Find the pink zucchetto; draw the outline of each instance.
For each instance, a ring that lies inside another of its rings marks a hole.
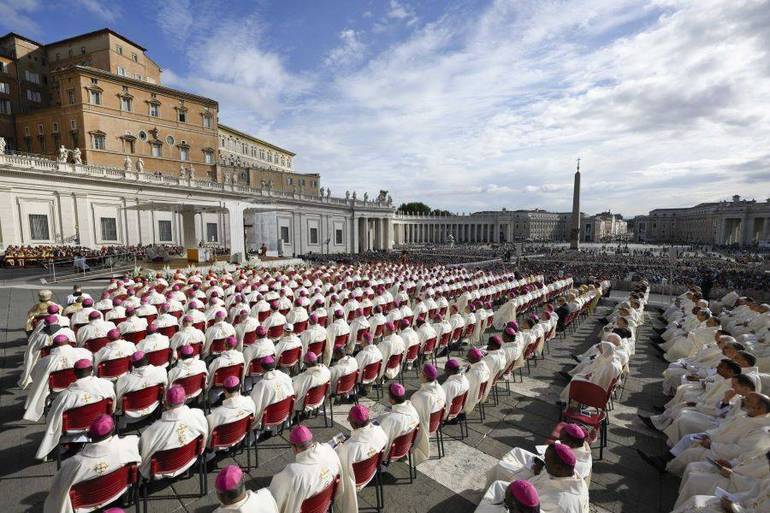
[[[54,325],[58,323],[59,321],[58,317],[55,315],[48,315],[45,319],[45,323],[48,325]]]
[[[227,347],[233,348],[237,346],[238,342],[236,337],[234,336],[230,336],[225,339],[225,343]]]
[[[55,336],[52,341],[54,346],[59,346],[64,345],[69,343],[69,340],[66,335],[61,334]]]
[[[373,338],[371,333],[367,331],[363,333],[362,338],[367,342],[371,342]]]
[[[55,304],[52,304],[47,307],[47,313],[51,315],[56,314],[59,312],[59,306]]]
[[[263,338],[267,336],[268,330],[263,326],[258,326],[256,329],[256,335],[261,338]]]
[[[289,438],[289,440],[292,445],[303,445],[309,442],[313,439],[313,435],[310,429],[303,425],[299,425],[292,429]]]
[[[344,312],[341,310],[335,310],[334,315],[335,318],[339,319],[344,317]]]
[[[222,469],[217,475],[215,481],[215,489],[221,493],[229,492],[237,489],[241,484],[243,476],[243,472],[238,465],[231,464]]]
[[[456,370],[460,368],[460,364],[458,360],[454,359],[448,359],[445,365],[445,369],[448,370]]]
[[[214,317],[215,319],[219,319],[220,320],[225,318],[226,316],[226,312],[222,310],[218,310],[215,314]]]
[[[436,380],[438,376],[438,371],[436,367],[432,364],[429,363],[424,365],[422,371],[426,378],[432,381]]]
[[[121,508],[117,507],[114,507],[104,510],[104,513],[125,513],[125,510]]]
[[[498,335],[494,335],[488,338],[488,344],[492,346],[498,347],[498,348],[502,346],[502,340],[500,336]]]
[[[194,322],[193,317],[189,315],[186,315],[182,317],[182,322],[185,324],[189,324]]]
[[[145,356],[145,352],[140,350],[135,352],[131,355],[131,362],[134,363],[139,363]]]
[[[508,487],[509,492],[518,503],[527,508],[534,508],[540,504],[539,497],[535,488],[529,481],[523,480],[517,480],[510,483]]]
[[[261,364],[264,365],[274,365],[275,363],[275,358],[271,355],[267,355],[261,359]]]
[[[514,320],[515,321],[510,321],[506,324],[506,328],[511,328],[515,331],[513,332],[518,332],[519,328],[518,322]]]
[[[400,398],[404,397],[405,393],[405,389],[404,386],[399,383],[392,383],[389,387],[389,392],[392,396],[396,398]]]
[[[156,333],[158,328],[154,322],[152,322],[148,324],[146,331],[148,334],[152,334]]]
[[[191,345],[187,344],[182,346],[181,346],[179,350],[180,355],[187,356],[191,356],[195,353],[194,349]]]
[[[92,298],[87,298],[82,301],[83,308],[84,307],[92,307],[94,303]]]
[[[410,323],[409,319],[401,319],[400,324],[399,322],[400,326],[401,329],[405,329],[409,327],[411,323]]]
[[[88,435],[92,438],[98,438],[103,437],[112,432],[115,426],[112,416],[104,414],[99,416],[90,423],[88,431]]]
[[[312,351],[308,351],[305,356],[304,358],[304,362],[307,363],[315,364],[318,360],[318,358],[316,354]]]
[[[180,405],[184,403],[186,399],[186,395],[185,391],[183,387],[179,385],[172,385],[166,392],[166,403],[172,406],[176,406]]]
[[[564,444],[554,444],[550,447],[553,447],[554,451],[561,462],[568,466],[574,467],[576,463],[576,456],[571,448]]]
[[[91,312],[90,312],[88,316],[88,319],[91,320],[95,320],[101,318],[101,313],[95,310]]]
[[[92,364],[91,360],[87,359],[81,359],[76,361],[74,365],[74,369],[81,370],[85,369],[92,368]]]
[[[572,423],[564,425],[562,432],[566,433],[571,437],[578,440],[584,440],[586,436],[585,432],[579,425]]]
[[[350,409],[349,416],[350,420],[359,423],[363,424],[369,420],[369,411],[367,407],[359,404]]]
[[[223,382],[224,388],[229,389],[235,388],[235,387],[239,386],[240,382],[239,378],[235,376],[227,376]]]
[[[473,363],[479,362],[483,358],[483,354],[482,353],[479,349],[474,347],[475,348],[472,348],[468,351],[467,356],[468,360]]]
[[[392,332],[396,330],[396,326],[394,322],[390,321],[387,321],[384,326],[385,326],[385,329]]]
[[[114,328],[109,330],[107,334],[107,338],[112,341],[117,340],[121,338],[121,334],[119,330],[116,328]]]
[[[506,327],[504,331],[505,335],[506,335],[513,338],[514,337],[516,336],[517,332],[517,330],[512,327]]]
[[[127,307],[129,308],[126,308],[126,314],[127,316],[131,316],[135,314],[136,312],[135,308],[131,307]]]
[[[311,324],[316,324],[318,321],[318,316],[317,318],[316,314],[311,314],[308,319]]]

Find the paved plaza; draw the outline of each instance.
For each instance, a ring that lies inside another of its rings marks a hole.
[[[555,403],[565,382],[556,374],[571,362],[570,353],[582,350],[596,341],[601,317],[608,312],[609,302],[602,302],[593,317],[586,319],[574,334],[551,341],[550,352],[521,383],[512,384],[512,394],[500,396],[500,405],[487,407],[484,423],[475,412],[469,421],[470,436],[461,442],[446,436],[446,455],[441,459],[432,459],[418,466],[418,478],[409,485],[407,466],[394,462],[383,476],[386,512],[466,513],[474,509],[482,494],[487,471],[499,458],[513,447],[519,446],[530,449],[544,441],[559,419],[559,409]],[[651,405],[660,401],[660,376],[664,366],[647,344],[649,327],[641,327],[636,356],[630,362],[631,374],[622,397],[610,415],[609,444],[601,461],[595,449],[590,495],[592,511],[622,513],[668,512],[676,497],[678,480],[668,474],[663,480],[635,454],[634,447],[657,454],[665,448],[663,440],[643,426],[636,416],[637,409],[649,411]],[[41,511],[46,492],[56,470],[55,462],[39,463],[33,458],[43,433],[43,425],[22,422],[24,395],[16,385],[25,345],[23,326],[24,313],[35,301],[37,291],[27,288],[0,288],[0,325],[4,326],[0,340],[0,423],[0,503],[5,513]],[[209,495],[195,498],[198,484],[195,477],[155,490],[153,495],[165,495],[173,498],[150,501],[150,512],[210,512],[215,508],[214,472],[208,472]],[[281,470],[292,457],[289,448],[270,448],[286,442],[287,433],[260,444],[259,468],[250,470],[248,486],[253,489],[267,486],[272,475]],[[307,422],[319,440],[326,440],[346,428],[346,414],[351,405],[337,405],[335,409],[335,426],[324,429],[322,416]],[[374,509],[374,489],[369,487],[359,495],[361,510]],[[405,372],[405,384],[409,394],[419,388],[415,370]],[[368,398],[361,401],[376,411],[384,409],[385,405]],[[60,302],[64,299],[66,288],[54,288]],[[449,426],[446,435],[459,436],[457,426]],[[245,465],[247,457],[243,454],[234,456],[238,463]],[[219,468],[233,461],[229,456],[219,461]]]

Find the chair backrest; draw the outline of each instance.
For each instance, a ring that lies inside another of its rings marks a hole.
[[[361,382],[365,384],[371,383],[373,381],[378,377],[382,364],[382,360],[366,365],[363,370],[361,374]]]
[[[62,415],[62,433],[87,430],[93,420],[104,414],[111,415],[112,411],[113,399],[106,398],[99,401],[91,403],[64,411]]]
[[[104,378],[117,378],[129,372],[130,366],[130,357],[126,356],[126,357],[117,358],[103,361],[97,366],[97,376]]]
[[[362,488],[368,484],[376,474],[381,463],[384,451],[379,452],[366,459],[352,464],[355,478],[355,483],[357,488]]]
[[[250,376],[262,375],[265,371],[261,365],[261,358],[255,358],[251,360],[250,359],[248,371]]]
[[[466,401],[468,392],[467,391],[462,394],[453,398],[449,406],[449,411],[447,417],[448,420],[451,420],[458,416],[463,409]]]
[[[138,480],[137,463],[130,463],[107,474],[88,480],[76,483],[70,488],[69,493],[70,500],[73,510],[98,507],[110,502],[119,496]]]
[[[244,364],[240,362],[239,364],[222,367],[218,368],[214,373],[212,380],[212,387],[222,387],[226,378],[230,376],[234,376],[240,379],[243,374]]]
[[[294,324],[294,333],[297,334],[301,333],[307,329],[308,321],[306,320],[304,321],[300,321]]]
[[[383,335],[384,329],[384,324],[380,324],[376,326],[374,334],[374,338],[380,337]]]
[[[450,340],[451,335],[452,337],[452,332],[447,332],[442,334],[439,340],[439,347],[443,347],[447,346]]]
[[[419,430],[419,424],[413,430],[395,438],[391,444],[389,455],[388,457],[390,461],[396,461],[407,456],[411,450],[415,439]]]
[[[313,410],[321,406],[325,400],[329,387],[329,382],[311,388],[307,391],[304,402],[304,408],[307,410]]]
[[[138,343],[146,337],[146,330],[142,330],[138,331],[124,334],[123,337],[126,340],[132,342],[136,345]]]
[[[265,310],[267,311],[258,312],[257,319],[261,322],[265,320],[269,317],[271,313],[270,310]]]
[[[399,367],[403,358],[403,353],[399,354],[395,354],[390,356],[386,365],[386,369],[391,369]]]
[[[226,448],[231,447],[240,442],[247,434],[251,426],[254,419],[254,415],[249,415],[238,420],[225,424],[220,425],[214,428],[211,433],[210,442],[212,448]]]
[[[428,431],[428,435],[433,434],[439,429],[442,420],[445,412],[444,408],[443,408],[431,413],[429,417]]]
[[[201,435],[189,443],[180,447],[156,452],[151,456],[150,471],[151,476],[172,474],[181,469],[186,467],[202,453],[204,449],[203,436]]]
[[[292,412],[295,399],[293,395],[279,401],[278,401],[267,406],[263,415],[262,422],[263,428],[266,428],[281,425],[288,419]]]
[[[128,392],[122,396],[122,412],[143,410],[158,402],[162,401],[164,386],[163,384],[157,384],[138,390]]]
[[[201,331],[204,331],[206,327],[206,322],[204,321],[201,321],[193,323],[193,327]]]
[[[179,329],[179,327],[174,325],[170,325],[172,326],[167,326],[159,328],[158,327],[158,332],[165,336],[170,337],[172,337]]]
[[[334,342],[334,346],[335,348],[340,347],[347,345],[349,338],[350,334],[345,334],[341,335],[337,335],[335,338]]]
[[[257,338],[256,330],[255,330],[248,332],[244,333],[243,340],[243,345],[245,346],[250,345],[256,342]]]
[[[84,344],[84,347],[93,353],[97,352],[109,343],[109,338],[105,336],[106,337],[99,337],[86,340]]]
[[[213,340],[209,348],[209,354],[219,354],[225,351],[225,338],[219,338]]]
[[[329,511],[334,499],[339,484],[340,476],[336,476],[329,486],[317,494],[304,500],[301,505],[300,513],[326,513]]]
[[[326,339],[308,344],[307,352],[312,352],[317,355],[323,355],[325,349],[326,343]]]
[[[569,401],[573,401],[580,404],[602,410],[606,409],[608,398],[608,393],[600,386],[589,381],[577,380],[571,380],[569,387]]]
[[[422,350],[424,354],[432,354],[436,346],[437,340],[436,336],[432,338],[428,339],[427,339],[423,345]]]
[[[490,381],[486,381],[482,383],[480,383],[479,388],[477,400],[482,400],[486,392],[489,382]]]
[[[277,325],[275,326],[271,326],[268,330],[268,337],[275,339],[280,338],[284,333],[284,327],[281,325]]]
[[[462,335],[463,331],[463,327],[458,327],[453,330],[451,336],[451,340],[455,342],[459,340]]]
[[[406,356],[406,361],[408,362],[412,362],[416,360],[420,349],[420,345],[418,344],[414,344],[407,349]]]
[[[203,389],[205,387],[206,377],[206,373],[200,373],[198,374],[192,375],[177,379],[172,383],[175,385],[179,385],[184,388],[187,398],[197,396]]]
[[[301,347],[297,347],[282,352],[279,358],[279,363],[280,367],[285,368],[292,367],[299,361],[301,354]]]
[[[170,362],[172,354],[171,348],[166,348],[158,350],[145,353],[149,364],[156,366],[166,366]]]
[[[57,393],[62,391],[68,388],[70,384],[77,380],[75,373],[73,368],[68,368],[50,372],[48,379],[48,384],[50,392]]]
[[[464,333],[465,336],[469,336],[473,334],[476,324],[472,323],[465,326]]]
[[[339,378],[336,385],[335,395],[344,395],[352,393],[355,388],[358,378],[359,374],[358,370],[357,370]]]

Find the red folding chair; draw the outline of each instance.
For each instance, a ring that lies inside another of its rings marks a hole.
[[[294,324],[294,332],[297,336],[303,332],[307,329],[308,321],[306,320],[304,321],[300,321]]]
[[[297,348],[290,349],[283,351],[279,357],[278,361],[280,368],[285,369],[291,369],[295,367],[299,362],[301,355],[301,347],[295,347]]]
[[[429,420],[428,433],[429,442],[431,435],[435,435],[436,439],[439,459],[444,456],[443,434],[441,430],[441,425],[445,411],[445,409],[443,408],[430,414]]]
[[[200,331],[204,331],[206,327],[206,322],[204,321],[200,321],[192,324],[192,326]]]
[[[150,476],[146,478],[141,477],[139,493],[143,500],[144,512],[148,510],[148,500],[188,498],[205,496],[208,491],[205,462],[203,456],[205,447],[202,435],[180,447],[156,452],[151,456],[150,469]],[[171,495],[150,497],[149,486],[151,482],[166,479],[173,479],[192,468],[197,461],[198,467],[198,476],[200,493],[196,495]]]
[[[326,341],[327,340],[324,339],[308,344],[307,352],[312,352],[320,357],[325,351]]]
[[[218,355],[222,353],[226,350],[225,345],[226,338],[219,338],[213,340],[209,348],[208,355]]]
[[[142,416],[150,415],[160,407],[163,398],[164,388],[164,384],[157,384],[138,390],[128,392],[122,396],[121,410],[123,415],[129,412],[139,412]]]
[[[485,401],[484,396],[489,385],[489,380],[479,384],[479,389],[477,399],[477,404],[479,408],[480,420],[482,423],[485,419]]]
[[[328,316],[318,316],[318,324],[324,327],[327,327],[328,323]]]
[[[324,427],[331,427],[327,425],[326,404],[326,396],[327,396],[330,384],[329,382],[316,386],[309,389],[306,394],[303,406],[303,411],[307,413],[319,410],[319,409],[323,411],[324,421]]]
[[[49,374],[48,381],[49,392],[52,394],[59,393],[67,389],[69,385],[77,380],[73,367],[50,372]]]
[[[413,364],[417,360],[419,356],[420,346],[419,344],[414,344],[408,348],[406,352],[405,363],[408,366]],[[419,369],[415,369],[418,374],[419,374]]]
[[[132,488],[134,488],[131,499],[135,500],[136,491],[139,473],[137,463],[129,463],[124,466],[104,475],[88,480],[76,483],[69,489],[69,495],[72,508],[75,512],[81,509],[95,510],[112,503]],[[135,501],[136,512],[139,513],[139,502]]]
[[[255,330],[248,332],[244,333],[243,340],[243,345],[246,346],[254,344],[256,342],[257,338],[256,330]]]
[[[62,414],[62,423],[60,441],[55,450],[57,462],[57,469],[60,468],[61,461],[60,446],[69,444],[62,442],[62,438],[79,435],[86,432],[94,420],[101,415],[112,415],[113,407],[113,401],[110,397],[78,407],[65,410]]]
[[[137,344],[143,340],[146,336],[146,330],[143,330],[124,334],[122,337],[126,340],[131,342]]]
[[[301,505],[300,513],[328,513],[335,498],[340,479],[339,475],[337,475],[329,486],[317,494],[304,500]]]
[[[270,310],[265,310],[267,311],[258,312],[258,316],[257,317],[260,322],[261,323],[267,319],[270,315],[271,314]]]
[[[357,384],[359,376],[359,371],[357,370],[353,372],[340,377],[337,382],[335,392],[330,392],[329,401],[329,405],[331,424],[333,425],[334,421],[333,406],[333,398],[353,396],[355,404],[358,404]]]
[[[413,445],[419,430],[419,424],[413,430],[394,439],[390,447],[387,464],[407,458],[407,462],[409,469],[409,481],[411,484],[417,476],[416,468],[413,464],[412,457],[412,453]]]
[[[343,347],[347,345],[349,340],[350,334],[344,334],[342,335],[338,335],[335,337],[334,344],[334,348]]]
[[[379,338],[383,336],[384,330],[384,324],[378,324],[375,329],[373,338]]]
[[[170,325],[172,326],[167,326],[159,328],[158,329],[157,331],[161,334],[170,338],[179,330],[179,327],[174,325]]]
[[[276,325],[277,326],[271,326],[268,330],[268,337],[276,340],[283,336],[284,332],[284,328],[281,324],[280,326]]]
[[[238,364],[218,368],[212,377],[212,388],[223,388],[225,379],[231,376],[235,376],[240,380],[243,373],[244,366],[243,362]]]
[[[453,399],[449,406],[449,410],[446,417],[442,422],[441,428],[442,430],[447,423],[454,421],[457,419],[460,426],[460,439],[463,440],[466,435],[463,429],[464,425],[466,434],[468,429],[467,424],[467,419],[464,421],[458,418],[464,409],[468,393],[467,391],[462,394],[453,398]]]
[[[399,372],[398,376],[401,382],[403,382],[403,375],[400,369],[403,359],[404,353],[399,354],[395,354],[390,356],[386,364],[386,370],[399,368]],[[383,383],[385,379],[385,374],[383,374]]]
[[[249,448],[251,428],[254,420],[254,415],[249,415],[238,420],[215,427],[212,431],[208,446],[215,451],[231,450],[240,446],[241,453],[244,447],[243,441],[246,443],[247,461],[246,471],[251,468],[251,452]]]
[[[434,338],[427,339],[422,346],[421,352],[423,359],[426,357],[430,357],[435,363],[436,359],[435,353],[437,342],[437,337],[432,337]]]
[[[257,429],[260,432],[278,427],[281,432],[284,426],[287,422],[291,423],[291,417],[294,407],[295,398],[293,395],[271,404],[266,407],[262,417],[260,425]],[[259,444],[255,442],[255,467],[259,466],[258,452],[259,448]],[[278,448],[278,446],[271,446],[271,448]]]
[[[130,368],[130,357],[126,356],[126,357],[117,358],[101,362],[97,367],[97,376],[100,377],[113,380],[129,372]]]
[[[106,346],[109,342],[109,338],[105,336],[106,337],[100,337],[89,339],[84,342],[84,347],[90,351],[95,354],[97,352],[102,348]]]
[[[439,339],[438,345],[436,353],[440,353],[442,349],[447,348],[450,342],[451,337],[453,333],[451,331],[442,334]],[[434,356],[434,362],[435,360],[435,354]]]
[[[377,512],[381,511],[384,507],[384,492],[382,482],[380,468],[384,454],[383,450],[366,459],[352,464],[355,480],[356,491],[359,492],[365,488],[368,484],[374,480],[375,484],[376,503],[375,507]]]
[[[145,355],[148,361],[148,363],[154,366],[167,367],[171,360],[172,352],[171,348],[166,348],[158,350],[149,352]]]
[[[172,383],[175,385],[179,385],[184,388],[186,396],[186,402],[191,402],[201,394],[205,387],[206,381],[206,374],[204,373],[197,374],[177,379]]]
[[[600,386],[588,381],[572,380],[569,386],[569,398],[566,406],[562,413],[562,421],[576,423],[587,427],[586,431],[589,439],[589,445],[599,438],[600,443],[600,452],[599,459],[603,458],[603,449],[607,444],[607,431],[608,419],[607,414],[608,392]]]

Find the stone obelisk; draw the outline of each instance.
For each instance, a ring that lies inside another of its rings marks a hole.
[[[580,182],[581,178],[580,171],[580,160],[578,157],[577,162],[577,169],[574,176],[573,201],[573,205],[571,222],[570,245],[570,249],[575,250],[579,250],[580,242],[580,228],[581,224],[580,213]]]

